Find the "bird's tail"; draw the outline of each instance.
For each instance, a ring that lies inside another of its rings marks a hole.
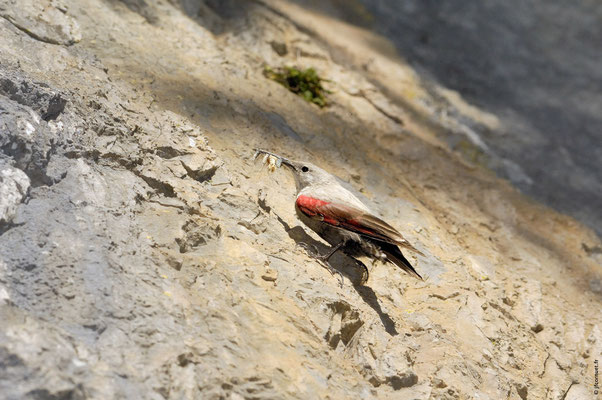
[[[408,249],[422,256],[424,256],[426,255],[406,241],[402,242],[397,242],[397,245]]]
[[[409,274],[413,276],[422,280],[423,279],[405,257],[397,246],[391,244],[387,244],[381,247],[383,252],[387,257],[388,261],[396,265]]]

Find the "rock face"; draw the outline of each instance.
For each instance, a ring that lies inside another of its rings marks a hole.
[[[48,43],[60,45],[71,45],[81,40],[81,33],[77,21],[69,15],[67,6],[58,0],[4,0],[0,2],[0,15],[20,30],[34,39]]]
[[[82,0],[65,7],[51,0],[42,13],[53,7],[65,16],[52,20],[9,1],[0,2],[0,164],[0,395],[1,399],[142,398],[154,399],[396,398],[566,399],[593,395],[594,360],[601,358],[600,240],[573,220],[523,198],[509,185],[476,164],[469,164],[441,142],[441,132],[470,134],[470,123],[496,124],[496,118],[464,102],[457,94],[422,81],[383,39],[361,29],[285,2],[109,1]],[[408,255],[426,281],[415,280],[390,265],[372,265],[369,282],[358,286],[362,271],[354,261],[337,253],[332,264],[345,275],[344,287],[304,251],[301,243],[325,246],[294,217],[294,181],[282,169],[271,175],[251,160],[255,146],[270,149],[292,158],[309,160],[334,173],[426,255]],[[322,110],[263,77],[263,65],[312,66],[330,82],[330,106]],[[60,32],[72,38],[52,40],[26,32]]]
[[[21,170],[4,164],[0,168],[0,193],[2,193],[2,197],[0,199],[0,221],[7,225],[14,217],[17,208],[26,194],[30,185],[29,177]]]

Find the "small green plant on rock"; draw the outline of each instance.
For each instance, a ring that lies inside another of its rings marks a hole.
[[[268,78],[273,80],[284,86],[292,92],[302,97],[307,101],[322,107],[328,105],[324,94],[331,93],[322,86],[322,82],[327,80],[320,77],[313,68],[309,68],[302,70],[292,67],[286,67],[273,69],[267,65],[264,70],[264,75]]]

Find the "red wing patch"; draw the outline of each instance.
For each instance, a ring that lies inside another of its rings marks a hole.
[[[360,218],[363,211],[352,207],[339,204],[332,203],[307,196],[302,195],[297,198],[296,203],[297,207],[306,215],[312,218],[318,218],[324,222],[342,228],[377,238],[383,237],[378,232],[363,225],[356,218]]]
[[[324,222],[342,228],[377,238],[381,236],[374,230],[362,225],[358,220],[354,219],[360,217],[363,211],[357,209],[352,207],[339,204],[332,203],[307,196],[302,195],[297,198],[296,203],[297,207],[306,215],[312,218],[318,218]]]
[[[326,205],[331,203],[325,201],[310,197],[309,196],[301,195],[296,199],[296,205],[300,208],[308,210],[312,215],[316,215],[315,211],[318,207]]]
[[[354,207],[325,201],[307,196],[301,194],[296,201],[296,205],[302,213],[311,218],[318,219],[324,222],[339,228],[344,229],[381,241],[398,245],[405,247],[422,254],[405,240],[401,234],[393,227],[381,219]]]
[[[339,225],[339,221],[323,213],[323,207],[331,203],[325,201],[302,195],[297,198],[296,203],[297,206],[303,213],[312,218],[318,217],[323,221],[332,225],[337,226]]]

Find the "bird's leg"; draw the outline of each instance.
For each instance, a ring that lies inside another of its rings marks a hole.
[[[342,242],[336,246],[332,247],[329,253],[325,255],[321,255],[315,245],[302,242],[298,242],[297,244],[304,249],[305,249],[308,254],[312,257],[324,262],[328,262],[328,261],[334,254],[337,251],[345,244]]]
[[[344,279],[341,272],[330,265],[329,260],[345,243],[345,241],[341,241],[338,245],[334,246],[328,254],[321,256],[316,257],[327,270],[334,276],[335,272],[339,274],[340,280],[340,286],[342,289],[343,285]]]
[[[339,244],[331,248],[331,251],[327,254],[326,255],[317,257],[318,258],[322,261],[328,263],[328,261],[334,254],[336,252],[345,244],[345,241],[341,241]]]
[[[328,254],[324,255],[320,255],[315,245],[302,242],[299,242],[298,245],[304,248],[311,257],[316,259],[321,262],[320,264],[325,268],[333,275],[336,273],[338,273],[341,279],[340,284],[341,288],[343,285],[343,277],[340,271],[337,270],[330,265],[329,260],[345,243],[343,240],[342,242],[335,246],[330,250]]]

